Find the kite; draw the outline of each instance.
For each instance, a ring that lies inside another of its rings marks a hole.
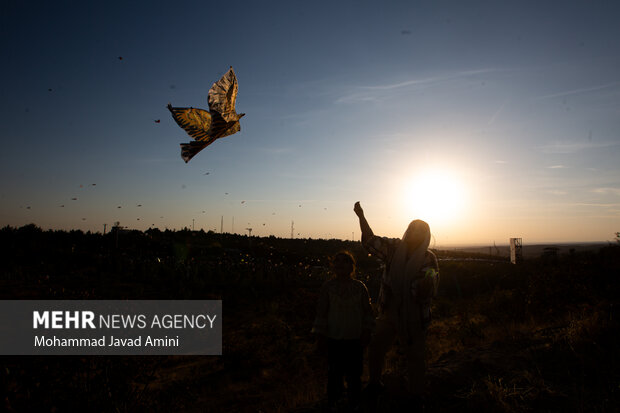
[[[177,124],[195,140],[188,143],[181,143],[181,156],[186,163],[199,152],[219,138],[228,136],[240,131],[239,119],[245,115],[236,113],[235,105],[238,89],[237,80],[232,65],[227,73],[223,75],[221,79],[213,84],[208,93],[208,99],[209,111],[192,107],[186,108],[173,107],[169,102],[167,106]]]

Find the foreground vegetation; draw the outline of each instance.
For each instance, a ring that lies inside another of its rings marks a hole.
[[[2,299],[222,299],[224,306],[223,356],[84,357],[1,357],[0,383],[6,408],[18,411],[221,411],[258,412],[317,411],[325,392],[326,362],[316,352],[310,331],[319,287],[327,277],[327,256],[343,248],[352,251],[358,260],[358,277],[367,283],[372,297],[376,297],[381,269],[378,262],[364,252],[359,243],[331,240],[292,240],[185,231],[158,231],[99,234],[43,231],[34,226],[0,229],[0,246],[3,256],[0,290]],[[441,260],[441,291],[433,307],[434,320],[428,330],[428,366],[427,411],[614,411],[620,403],[619,326],[620,247],[611,245],[598,251],[527,260],[516,266],[500,260]],[[381,411],[394,411],[401,403],[404,360],[396,345],[388,355],[385,376],[388,392],[382,399]],[[437,251],[440,259],[448,258],[448,252]],[[469,255],[461,258],[487,258]]]

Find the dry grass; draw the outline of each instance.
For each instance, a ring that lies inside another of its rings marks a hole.
[[[4,358],[0,378],[6,405],[20,411],[45,410],[151,411],[262,412],[312,411],[325,396],[326,360],[315,353],[311,328],[320,280],[302,275],[328,254],[319,250],[337,251],[342,245],[302,243],[294,247],[308,255],[307,248],[320,251],[320,257],[304,257],[299,251],[287,251],[288,244],[251,252],[228,253],[211,245],[212,254],[201,247],[190,251],[196,259],[181,261],[166,248],[167,234],[154,234],[145,248],[139,235],[128,254],[109,253],[102,259],[96,236],[85,239],[93,244],[92,252],[71,250],[72,239],[51,244],[44,238],[31,249],[23,248],[5,230],[5,248],[15,248],[2,279],[5,297],[40,298],[172,298],[223,299],[224,307],[223,357],[124,357]],[[620,250],[611,248],[598,253],[562,257],[553,264],[530,259],[520,266],[499,263],[467,262],[442,262],[440,293],[434,304],[434,319],[428,331],[428,411],[512,411],[613,412],[620,403],[619,317],[620,275]],[[395,386],[403,382],[405,360],[398,347],[393,347],[386,358],[386,379]],[[361,274],[367,279],[371,295],[376,293],[378,270],[376,263],[364,255],[357,263]],[[18,254],[25,250],[45,253],[36,259]],[[193,234],[175,234],[192,240]],[[237,248],[248,240],[239,237]],[[30,242],[34,237],[25,233],[24,239]],[[165,258],[158,262],[152,254]]]

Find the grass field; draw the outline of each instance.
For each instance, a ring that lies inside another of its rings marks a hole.
[[[0,381],[5,409],[11,411],[95,411],[320,412],[326,384],[326,361],[315,350],[314,336],[310,333],[319,288],[327,277],[327,256],[344,248],[353,252],[358,260],[358,277],[366,283],[373,298],[377,295],[381,269],[378,262],[364,252],[359,243],[330,240],[283,240],[185,231],[113,234],[102,235],[77,232],[44,232],[33,226],[1,229],[0,238],[4,263],[0,281],[2,299],[222,299],[224,308],[223,356],[95,356],[1,357]],[[620,287],[620,246],[610,245],[599,249],[560,255],[553,259],[532,257],[517,265],[470,252],[439,251],[441,279],[439,295],[433,305],[434,318],[428,330],[427,349],[428,368],[425,411],[536,411],[613,412],[620,404],[619,325]],[[387,412],[406,407],[403,395],[404,359],[397,345],[388,354],[384,378],[387,388],[378,410]]]

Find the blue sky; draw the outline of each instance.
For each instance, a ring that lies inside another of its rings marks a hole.
[[[610,240],[620,228],[620,29],[617,23],[620,7],[615,2],[459,2],[455,1],[221,2],[5,2],[1,6],[2,96],[0,111],[0,172],[0,225],[20,226],[32,222],[44,228],[101,230],[117,221],[131,229],[200,227],[219,231],[223,216],[224,231],[289,237],[293,220],[296,237],[359,238],[359,228],[351,207],[361,200],[374,231],[381,235],[400,236],[412,218],[427,219],[439,245],[504,242],[517,235],[526,242]],[[165,104],[206,108],[208,88],[233,65],[240,83],[236,110],[245,114],[239,133],[217,141],[185,165],[178,144],[191,139],[174,123]]]

